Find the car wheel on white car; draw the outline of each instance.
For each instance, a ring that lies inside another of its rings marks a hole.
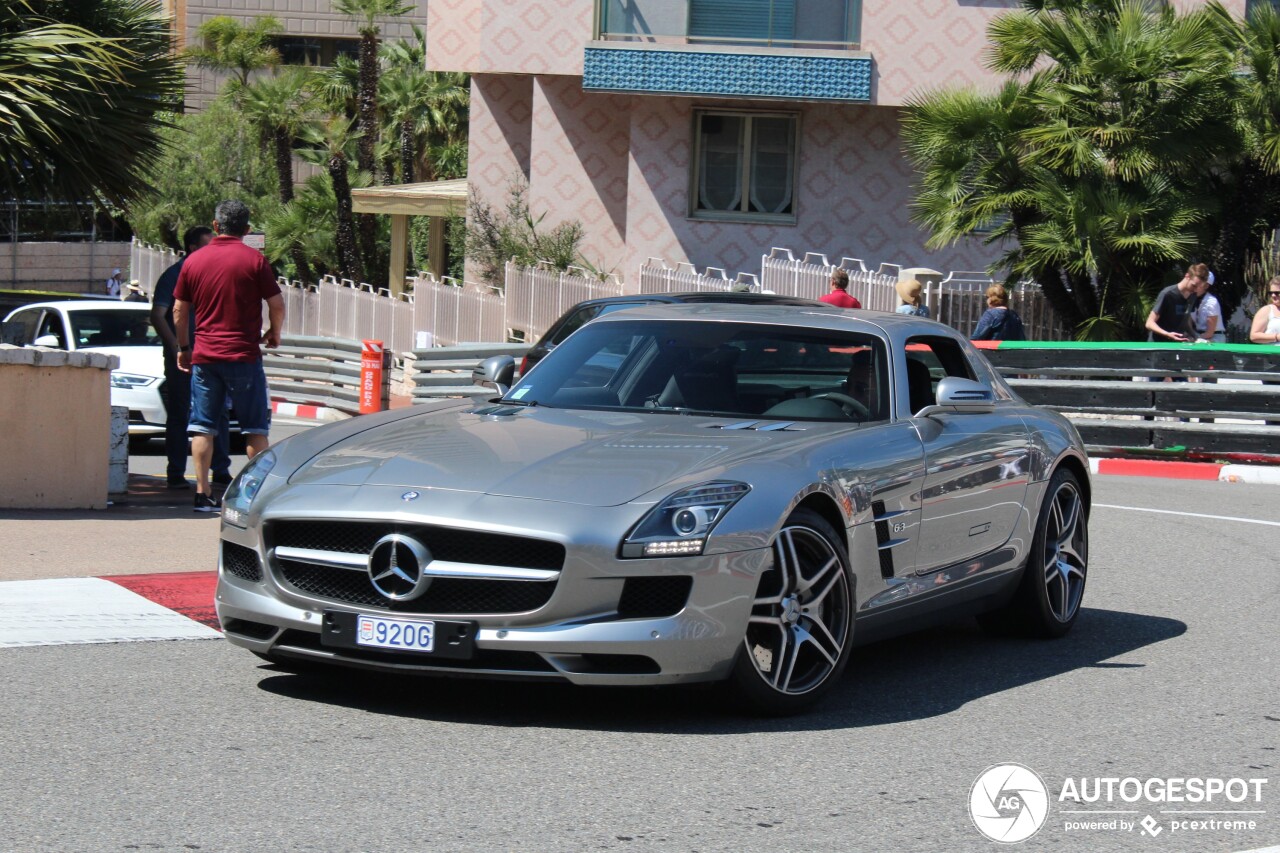
[[[854,595],[852,575],[843,543],[826,519],[811,510],[797,509],[787,520],[773,541],[773,566],[760,577],[743,643],[729,681],[734,692],[756,710],[775,715],[796,713],[812,705],[837,682],[848,662],[853,634]]]
[[[1070,630],[1078,616],[1088,572],[1088,539],[1087,512],[1078,479],[1070,470],[1059,468],[1050,480],[1040,511],[1031,549],[1021,581],[1011,601],[1003,608],[978,617],[983,627],[995,633],[1050,638],[1063,636]]]

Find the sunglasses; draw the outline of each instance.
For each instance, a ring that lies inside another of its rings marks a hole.
[[[1269,298],[1273,298],[1280,297],[1280,291],[1269,291],[1268,294]]]

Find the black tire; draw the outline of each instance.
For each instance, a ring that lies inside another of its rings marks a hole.
[[[774,565],[760,577],[753,612],[728,683],[732,699],[753,711],[774,717],[794,714],[811,707],[837,683],[849,660],[854,628],[854,582],[844,542],[823,517],[807,509],[797,509],[787,520],[774,540]]]
[[[1042,638],[1060,638],[1070,630],[1078,617],[1087,578],[1088,564],[1088,516],[1078,478],[1069,469],[1059,468],[1050,479],[1040,510],[1030,552],[1015,594],[1006,606],[978,617],[980,624],[991,633]]]

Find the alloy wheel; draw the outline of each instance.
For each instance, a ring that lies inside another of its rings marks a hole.
[[[1043,571],[1049,609],[1059,622],[1066,623],[1074,617],[1082,597],[1087,569],[1087,529],[1084,519],[1083,502],[1074,482],[1062,482],[1052,497],[1047,517],[1045,521]]]
[[[850,611],[852,604],[848,575],[842,561],[829,539],[809,526],[785,526],[774,539],[774,566],[763,575],[753,605],[745,640],[745,652],[761,679],[775,692],[791,695],[803,694],[818,688],[837,670],[850,636]]]

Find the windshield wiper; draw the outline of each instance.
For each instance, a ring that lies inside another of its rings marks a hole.
[[[538,401],[534,400],[521,400],[501,398],[497,401],[503,405],[508,405],[524,407],[535,407],[539,405]]]

